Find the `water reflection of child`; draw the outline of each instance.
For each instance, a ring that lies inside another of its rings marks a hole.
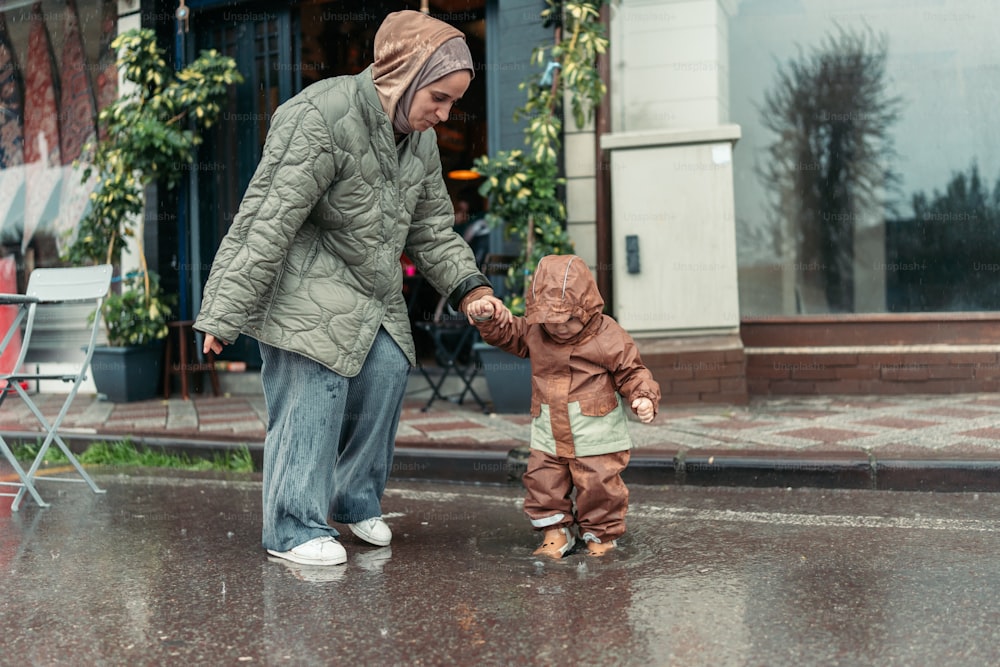
[[[492,303],[477,303],[468,310],[486,342],[532,361],[532,408],[531,450],[524,482],[527,492],[524,507],[534,529],[544,531],[543,543],[534,553],[561,559],[575,544],[574,526],[592,555],[599,556],[614,548],[624,531],[629,492],[620,475],[629,462],[631,441],[621,395],[643,423],[653,421],[658,409],[661,389],[641,360],[633,339],[609,316],[602,314],[604,303],[588,267],[578,256],[547,256],[540,259],[529,292],[525,296],[526,314],[507,325]],[[570,495],[576,489],[575,507]]]

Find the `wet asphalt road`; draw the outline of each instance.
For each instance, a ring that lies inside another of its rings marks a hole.
[[[109,493],[97,497],[81,485],[43,485],[54,506],[42,511],[30,506],[12,516],[0,498],[0,665],[550,665],[581,664],[710,666],[743,665],[1000,665],[1000,512],[997,495],[632,486],[629,532],[617,554],[598,560],[576,552],[561,561],[542,561],[530,555],[536,540],[520,513],[520,488],[393,481],[383,507],[396,536],[391,547],[376,549],[344,535],[349,564],[331,568],[310,568],[268,559],[259,545],[260,484],[253,478],[170,478],[138,474],[96,476]]]

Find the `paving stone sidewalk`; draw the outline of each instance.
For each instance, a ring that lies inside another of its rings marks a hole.
[[[762,455],[811,458],[817,454],[888,457],[902,459],[1000,460],[1000,394],[963,394],[934,396],[757,398],[747,406],[663,407],[654,424],[629,423],[635,446],[634,457],[714,454]],[[121,404],[109,403],[91,395],[78,395],[64,422],[64,432],[77,436],[153,438],[187,441],[243,443],[255,448],[263,443],[266,415],[263,396],[253,394],[218,397],[195,395],[190,401],[176,398]],[[396,446],[500,451],[528,443],[530,433],[529,415],[485,414],[470,402],[460,406],[450,401],[437,401],[424,413],[424,399],[411,395],[404,408]],[[9,397],[0,409],[0,433],[29,433],[41,430],[33,416],[17,397]],[[57,395],[36,396],[41,411],[50,418],[56,415],[64,397]]]

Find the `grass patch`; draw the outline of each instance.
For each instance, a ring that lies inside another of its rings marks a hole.
[[[214,452],[211,457],[192,457],[182,453],[173,453],[137,447],[131,440],[125,440],[110,442],[99,441],[89,445],[85,451],[76,457],[85,465],[101,465],[119,467],[153,467],[201,471],[254,472],[252,457],[246,446],[223,452]],[[43,444],[40,440],[33,443],[22,443],[11,448],[18,461],[32,462]],[[47,450],[45,462],[51,464],[68,463],[68,459],[58,447],[53,445]]]

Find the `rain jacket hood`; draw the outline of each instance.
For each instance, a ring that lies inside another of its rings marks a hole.
[[[585,325],[583,333],[592,328],[595,316],[603,312],[604,302],[588,266],[580,257],[573,255],[550,255],[542,258],[539,262],[532,280],[530,292],[526,297],[526,309],[525,316],[528,324],[559,324],[575,317]]]

